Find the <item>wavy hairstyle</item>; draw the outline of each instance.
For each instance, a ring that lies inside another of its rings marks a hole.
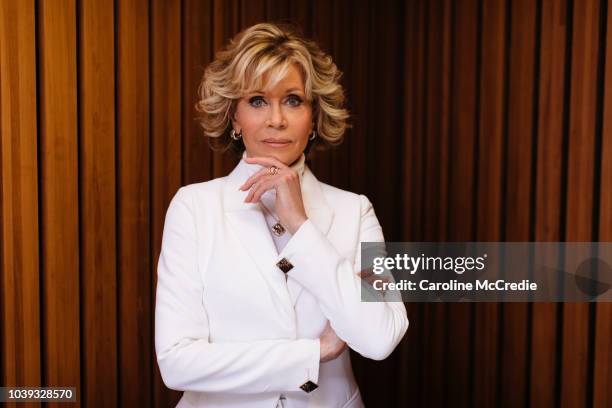
[[[339,80],[342,74],[329,56],[322,51],[315,42],[306,39],[288,26],[266,23],[261,23],[250,27],[235,36],[224,49],[217,53],[215,59],[206,69],[198,90],[199,100],[196,105],[196,109],[200,114],[199,120],[205,134],[211,138],[211,146],[217,150],[226,150],[230,148],[239,153],[245,149],[241,139],[237,141],[230,139],[231,121],[238,100],[248,93],[254,90],[274,87],[285,75],[290,65],[295,64],[301,72],[307,99],[312,102],[313,116],[318,137],[313,141],[318,148],[340,144],[347,126],[348,112],[344,107],[345,95]],[[305,152],[310,151],[313,142],[309,142]]]

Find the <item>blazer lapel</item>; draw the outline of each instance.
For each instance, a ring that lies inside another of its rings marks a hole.
[[[244,250],[253,261],[257,271],[266,282],[276,300],[280,301],[280,308],[287,317],[293,318],[293,310],[291,298],[285,287],[286,283],[283,274],[275,265],[278,254],[271,236],[268,232],[268,227],[258,204],[244,203],[244,199],[249,192],[239,190],[239,186],[251,175],[241,161],[227,178],[224,187],[224,204],[226,216],[228,223],[234,231]]]
[[[305,165],[304,173],[301,184],[302,196],[306,212],[308,217],[323,234],[327,234],[331,226],[333,218],[333,212],[327,203],[321,188],[321,184],[307,166]]]

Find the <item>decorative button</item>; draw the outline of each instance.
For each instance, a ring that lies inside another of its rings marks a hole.
[[[286,258],[283,258],[275,265],[280,269],[285,273],[288,273],[293,267],[293,266]]]
[[[300,386],[301,389],[307,393],[309,393],[318,388],[318,385],[309,380],[310,381],[308,381]]]

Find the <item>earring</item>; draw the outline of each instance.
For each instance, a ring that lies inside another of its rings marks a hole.
[[[316,137],[316,131],[313,130],[312,134],[309,138],[310,141],[314,140]]]
[[[238,140],[242,137],[242,134],[240,133],[237,134],[233,128],[230,132],[230,136],[232,139],[237,141]]]

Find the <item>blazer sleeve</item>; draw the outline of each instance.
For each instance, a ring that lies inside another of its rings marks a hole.
[[[351,348],[366,358],[381,360],[389,356],[403,337],[408,327],[408,320],[405,305],[401,302],[380,301],[376,302],[362,302],[361,298],[360,257],[358,249],[355,261],[342,257],[323,233],[319,231],[311,221],[307,219],[295,233],[279,255],[279,260],[285,258],[294,267],[287,273],[313,294],[319,302],[323,313],[338,336]],[[361,195],[361,222],[358,242],[384,242],[383,233],[372,206],[366,196]]]
[[[234,393],[244,394],[270,392],[300,391],[299,387],[308,380],[318,382],[320,348],[319,339],[270,340],[230,343],[209,342],[209,328],[206,311],[203,302],[203,283],[198,271],[197,252],[198,248],[195,222],[189,197],[183,187],[174,197],[167,212],[162,241],[162,247],[157,270],[158,278],[157,282],[155,316],[155,344],[158,363],[163,381],[171,389],[186,391]]]

